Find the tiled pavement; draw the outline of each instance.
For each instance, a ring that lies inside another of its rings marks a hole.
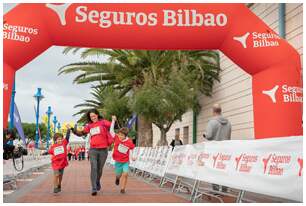
[[[18,194],[18,189],[15,194],[9,195],[17,198],[12,198],[8,201],[4,200],[4,202],[14,202],[39,203],[39,202],[52,203],[72,202],[77,203],[87,202],[106,203],[135,202],[158,203],[176,203],[191,202],[168,191],[163,190],[153,185],[130,176],[128,180],[127,190],[126,194],[120,194],[119,192],[120,188],[114,184],[115,176],[112,168],[105,166],[104,168],[102,180],[102,192],[100,191],[97,196],[91,196],[90,177],[89,179],[90,166],[88,161],[74,161],[69,163],[69,165],[65,170],[62,185],[62,192],[58,194],[53,194],[52,178],[53,178],[51,169],[50,171],[44,174],[45,178],[40,178],[40,182],[30,186],[25,185],[26,188],[22,188],[23,190],[22,194]]]

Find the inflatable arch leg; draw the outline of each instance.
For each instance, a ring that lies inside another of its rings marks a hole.
[[[253,98],[254,130],[256,139],[261,138],[286,136],[301,135],[302,133],[302,116],[301,118],[302,110],[302,99],[301,76],[295,63],[290,62],[283,62],[254,75],[253,76]]]
[[[8,116],[10,105],[11,96],[13,83],[15,74],[15,70],[10,66],[4,62],[4,68],[3,85],[3,127],[6,128],[7,128],[8,120]]]

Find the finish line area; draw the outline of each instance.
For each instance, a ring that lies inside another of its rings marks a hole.
[[[151,203],[189,203],[193,202],[212,203],[224,202],[224,203],[247,202],[264,202],[268,203],[285,202],[294,202],[296,201],[245,191],[242,192],[238,189],[230,188],[224,193],[212,190],[212,184],[194,179],[167,173],[162,176],[159,176],[144,170],[138,169],[135,166],[130,168],[128,183],[125,194],[120,194],[120,187],[115,185],[115,174],[111,159],[110,157],[104,167],[101,183],[102,185],[102,190],[98,192],[97,196],[90,196],[90,164],[88,160],[77,161],[79,160],[69,161],[69,165],[65,170],[62,185],[62,192],[55,194],[52,192],[53,178],[52,170],[48,161],[41,160],[41,164],[32,169],[27,169],[31,167],[29,161],[25,161],[25,169],[29,170],[23,174],[15,174],[15,185],[11,186],[4,185],[4,194],[3,198],[5,203],[16,202],[16,203],[31,202],[54,202],[58,203],[81,202],[119,203],[124,202],[130,203],[134,202]],[[46,160],[50,156],[44,156]],[[111,152],[108,156],[111,157]]]

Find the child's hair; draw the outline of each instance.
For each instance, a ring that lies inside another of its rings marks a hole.
[[[129,131],[129,129],[125,127],[124,127],[120,129],[118,133],[121,133],[125,135],[126,137],[128,135]]]
[[[63,135],[60,133],[55,133],[53,138],[54,142],[60,137],[63,138]]]

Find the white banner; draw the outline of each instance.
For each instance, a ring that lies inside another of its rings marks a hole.
[[[204,147],[204,145],[200,143],[201,144],[187,145],[179,146],[175,146],[175,148],[171,155],[166,172],[168,173],[190,178],[195,179],[197,178],[197,169],[195,166],[196,161],[195,161],[199,150],[196,149]]]
[[[164,176],[165,172],[176,175],[239,189],[257,193],[290,199],[302,202],[303,181],[303,160],[302,149],[303,139],[300,137],[273,138],[260,140],[242,140],[214,141],[206,142],[190,145],[176,146],[171,154],[171,148],[166,146],[153,148],[149,147],[138,147],[133,150],[130,157],[136,157],[136,161],[130,161],[130,166],[160,176]],[[108,161],[113,161],[110,154]]]
[[[134,156],[136,159],[137,160],[138,155],[139,157],[140,147],[135,147],[134,149],[130,151],[130,161],[129,166],[133,168],[135,168],[136,161],[131,160]]]
[[[201,143],[193,145],[187,145],[175,147],[168,165],[167,172],[173,174],[186,177],[239,189],[258,193],[290,199],[298,201],[302,201],[302,193],[303,189],[302,172],[303,165],[302,144],[303,144],[302,137],[289,137],[287,138],[277,138],[258,140],[242,140],[216,141]]]
[[[149,172],[158,176],[164,176],[166,170],[167,164],[167,163],[169,160],[171,152],[171,148],[168,147],[168,146],[165,146],[161,147],[157,147],[152,149],[151,151],[151,155],[149,155],[149,159],[148,160],[149,164],[146,169],[145,171]]]
[[[169,161],[171,150],[172,149],[167,146],[164,146],[160,147],[153,148],[147,147],[137,147],[130,153],[131,159],[132,157],[136,157],[136,161],[130,161],[130,165],[128,166],[135,168],[146,171],[159,176],[164,176],[166,170],[167,164]]]

